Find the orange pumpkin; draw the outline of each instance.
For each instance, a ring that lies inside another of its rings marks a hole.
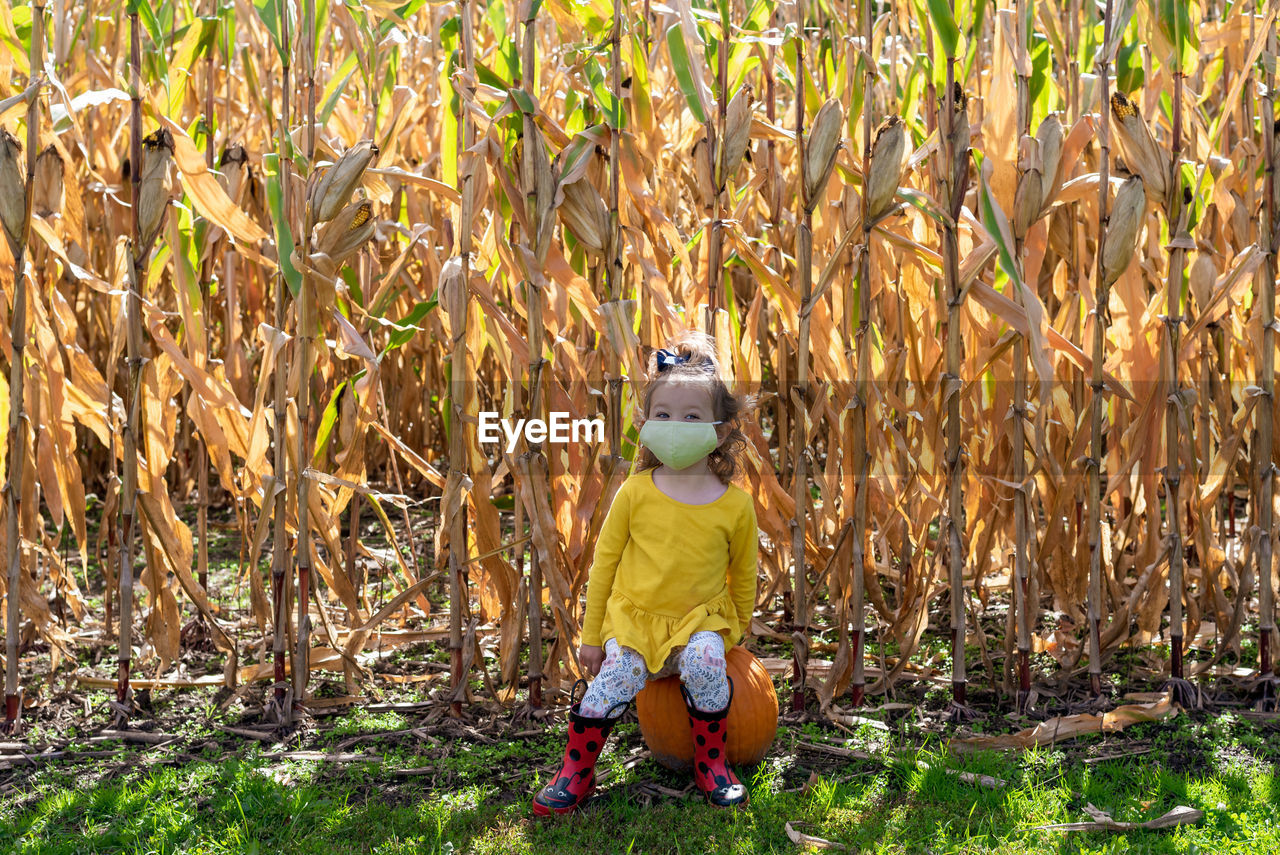
[[[733,694],[726,724],[727,734],[726,751],[729,764],[753,765],[761,761],[775,738],[778,720],[778,701],[771,678],[761,662],[740,644],[727,651],[727,672],[733,682]],[[680,677],[676,675],[658,680],[649,680],[636,698],[636,709],[642,734],[654,758],[667,767],[676,770],[692,769],[694,745],[685,702],[680,691]]]

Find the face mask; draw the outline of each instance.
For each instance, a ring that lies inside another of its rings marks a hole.
[[[638,435],[639,441],[652,451],[661,462],[674,469],[684,469],[705,457],[719,445],[720,441],[713,426],[722,422],[683,422],[648,419],[643,424]]]

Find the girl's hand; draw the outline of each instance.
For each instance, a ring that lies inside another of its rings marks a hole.
[[[584,669],[593,676],[598,675],[604,659],[604,652],[602,647],[598,646],[583,644],[580,648],[579,659]]]

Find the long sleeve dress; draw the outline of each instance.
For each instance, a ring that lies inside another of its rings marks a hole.
[[[662,492],[652,481],[653,468],[631,475],[618,490],[603,524],[589,573],[582,642],[600,647],[610,637],[642,654],[651,675],[659,673],[672,650],[687,643],[693,632],[719,631],[728,650],[747,636],[755,603],[758,572],[758,534],[754,498],[732,483],[720,498],[705,504],[684,503]]]

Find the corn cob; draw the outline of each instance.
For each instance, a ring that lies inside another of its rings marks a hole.
[[[1139,176],[1134,174],[1121,187],[1116,196],[1106,233],[1106,242],[1103,258],[1104,284],[1108,286],[1115,281],[1128,265],[1134,253],[1145,210],[1144,180]]]

